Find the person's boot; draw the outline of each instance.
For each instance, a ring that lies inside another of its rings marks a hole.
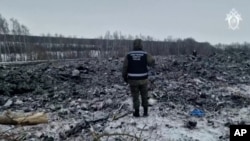
[[[143,116],[146,117],[148,116],[148,107],[144,107],[144,111]]]
[[[139,110],[140,109],[135,109],[134,113],[133,114],[134,117],[140,117]]]

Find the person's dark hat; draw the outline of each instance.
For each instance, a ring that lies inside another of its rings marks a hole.
[[[136,49],[139,50],[137,49],[142,49],[143,45],[142,47],[142,40],[140,39],[135,39],[133,42],[133,47],[136,51]]]

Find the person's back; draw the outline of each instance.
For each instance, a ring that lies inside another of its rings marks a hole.
[[[138,39],[135,39],[133,45],[133,51],[130,51],[125,57],[123,67],[123,71],[122,75],[124,79],[124,81],[129,83],[131,92],[133,97],[133,106],[135,110],[134,114],[132,114],[136,117],[140,116],[139,115],[139,110],[140,104],[139,95],[141,95],[142,103],[142,105],[144,109],[144,116],[148,116],[148,103],[147,99],[148,95],[147,93],[148,75],[148,71],[147,66],[152,66],[156,63],[152,56],[148,53],[142,50],[142,40]]]

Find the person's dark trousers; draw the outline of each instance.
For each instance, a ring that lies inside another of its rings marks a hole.
[[[145,85],[130,85],[130,88],[133,100],[133,107],[135,111],[133,114],[135,117],[139,117],[140,116],[139,112],[140,106],[140,102],[139,95],[141,95],[142,107],[143,105],[144,111],[144,116],[148,116],[148,95],[147,84],[143,84]]]

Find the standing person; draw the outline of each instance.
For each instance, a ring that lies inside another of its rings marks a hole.
[[[193,50],[193,53],[192,53],[195,58],[197,55],[197,51],[195,50]]]
[[[122,75],[125,82],[129,83],[132,96],[133,100],[133,105],[134,111],[133,116],[138,117],[140,116],[140,110],[139,112],[140,106],[140,101],[139,97],[141,94],[141,98],[143,109],[144,107],[144,112],[143,116],[148,116],[148,86],[147,88],[148,82],[148,71],[147,66],[154,66],[155,62],[154,58],[148,53],[144,51],[143,52],[142,40],[140,39],[135,39],[133,43],[133,50],[128,53],[125,57],[123,65],[123,68]]]

